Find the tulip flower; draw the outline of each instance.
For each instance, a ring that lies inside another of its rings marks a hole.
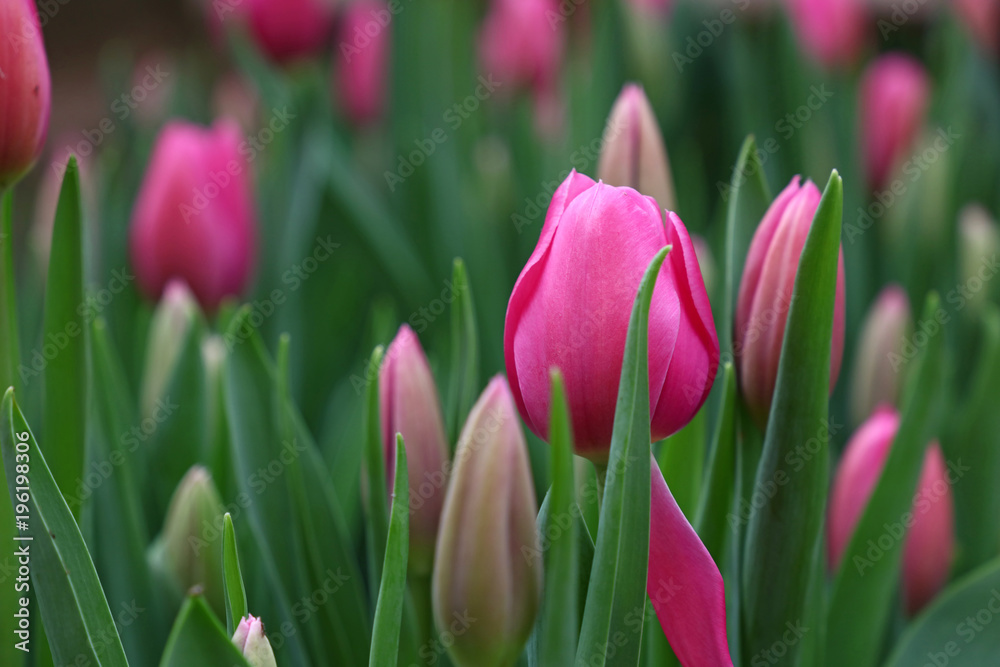
[[[997,271],[997,256],[1000,251],[1000,232],[995,221],[989,212],[979,204],[969,204],[963,208],[959,215],[958,256],[959,276],[963,287],[962,294],[969,306],[967,314],[972,317],[978,316],[982,307],[990,298],[991,293],[995,293],[995,286],[991,282]]]
[[[927,449],[912,509],[912,516],[900,527],[907,530],[903,547],[903,564],[902,569],[904,602],[908,613],[912,616],[931,600],[947,581],[954,548],[953,498],[946,465],[939,445],[934,441]],[[847,445],[833,481],[828,520],[828,555],[830,568],[837,570],[843,557],[852,558],[856,555],[845,553],[856,526],[881,475],[900,422],[899,414],[888,406],[876,411],[856,432]]]
[[[276,61],[285,62],[316,55],[326,43],[334,25],[334,4],[332,0],[243,0],[237,3],[209,3],[210,22],[218,31],[227,20],[235,19],[246,23],[252,37],[260,50]]]
[[[922,65],[909,55],[890,53],[878,58],[868,67],[862,78],[859,94],[862,150],[869,184],[873,190],[885,187],[897,166],[906,159],[921,129],[930,95],[930,82]]]
[[[51,107],[51,80],[37,10],[33,0],[6,0],[0,3],[0,23],[3,27],[3,37],[0,41],[0,135],[0,191],[15,183],[37,160],[45,143]]]
[[[981,45],[995,54],[1000,53],[1000,2],[996,0],[953,0],[952,6],[968,30]]]
[[[786,0],[789,6],[789,12],[801,46],[814,60],[826,67],[840,67],[849,65],[856,60],[864,44],[868,19],[864,0]]]
[[[531,89],[537,93],[544,93],[553,90],[559,72],[564,46],[563,22],[552,23],[551,16],[561,17],[558,0],[492,0],[492,5],[484,23],[480,37],[480,56],[485,73],[498,79],[504,90],[522,87]]]
[[[660,207],[672,211],[676,209],[674,189],[665,146],[652,109],[641,87],[635,84],[627,84],[613,106],[603,138],[603,145],[598,164],[598,177],[609,185],[630,187],[645,195],[653,197]]]
[[[237,125],[228,121],[219,121],[211,130],[182,122],[172,122],[162,130],[153,148],[151,159],[133,211],[130,234],[130,254],[139,287],[149,299],[158,300],[166,285],[172,278],[179,278],[188,285],[206,311],[214,311],[224,297],[240,294],[247,285],[252,270],[256,230],[255,213],[248,162],[239,150],[241,139]]]
[[[442,506],[444,501],[449,467],[449,451],[438,394],[430,367],[418,340],[411,328],[404,324],[389,347],[379,374],[381,425],[387,465],[387,480],[391,489],[395,473],[396,433],[401,433],[406,447],[410,488],[409,570],[412,574],[430,575]]]
[[[607,463],[628,324],[635,295],[649,260],[668,243],[673,246],[656,281],[649,318],[649,386],[653,440],[663,439],[687,424],[705,402],[718,366],[719,344],[695,249],[681,220],[673,212],[664,217],[655,200],[632,189],[597,183],[574,171],[554,193],[538,243],[513,288],[506,316],[504,339],[506,367],[515,401],[529,429],[547,440],[549,409],[549,369],[557,366],[564,376],[577,453],[599,463]]]
[[[264,631],[263,624],[259,618],[249,615],[241,619],[232,640],[251,667],[276,667],[276,660],[270,643]]]
[[[454,641],[448,649],[453,662],[459,667],[510,667],[515,665],[533,628],[542,590],[542,572],[539,562],[531,562],[524,554],[539,551],[535,520],[538,510],[525,442],[509,387],[502,376],[494,377],[472,409],[461,434],[456,451],[453,473],[444,503],[432,584],[432,603],[438,628],[453,628]],[[463,624],[462,630],[454,630],[456,622]]]
[[[811,180],[801,185],[797,175],[771,204],[752,238],[739,289],[735,322],[734,340],[742,393],[752,416],[762,430],[766,425],[775,386],[787,319],[800,257],[822,196]],[[835,386],[843,354],[845,302],[844,263],[841,249],[839,260],[832,335],[830,390]]]
[[[217,613],[224,615],[221,529],[223,513],[223,503],[210,474],[204,467],[197,465],[191,468],[180,482],[169,504],[162,533],[152,548],[151,557],[154,569],[165,572],[180,594],[195,586],[202,588],[206,599]]]
[[[382,114],[385,99],[388,73],[390,40],[390,14],[385,0],[359,0],[348,6],[340,28],[338,47],[339,53],[335,55],[339,100],[349,118],[356,124],[366,124],[377,120]]]
[[[855,424],[863,422],[880,404],[897,405],[902,385],[901,350],[906,335],[912,325],[911,311],[906,293],[899,285],[890,285],[882,291],[869,311],[862,328],[854,364],[853,381],[850,400],[852,417]]]

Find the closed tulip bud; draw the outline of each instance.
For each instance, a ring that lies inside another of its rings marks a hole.
[[[216,33],[221,33],[227,22],[235,19],[247,24],[251,36],[260,50],[275,61],[286,62],[314,56],[323,49],[331,33],[334,22],[334,0],[242,0],[238,2],[208,2],[206,8],[211,26]]]
[[[249,614],[241,620],[234,634],[232,640],[251,667],[276,667],[276,660],[270,643],[265,633],[262,620]]]
[[[551,91],[557,79],[564,48],[564,32],[561,22],[553,24],[549,16],[559,15],[558,0],[492,0],[491,7],[482,27],[479,52],[484,73],[488,81],[497,81],[503,92],[518,88],[528,88],[536,92]]]
[[[164,290],[163,296],[154,313],[150,326],[141,398],[142,415],[149,417],[166,390],[173,374],[187,337],[198,316],[198,307],[191,292],[184,283],[178,280],[172,280]]]
[[[510,667],[515,665],[531,632],[539,606],[542,587],[541,565],[526,557],[540,548],[534,521],[538,510],[525,442],[509,388],[501,375],[491,381],[471,411],[458,442],[453,473],[444,504],[433,575],[432,600],[437,627],[455,629],[456,620],[465,627],[454,631],[454,641],[448,651],[457,667]]]
[[[954,548],[954,529],[953,498],[946,465],[939,445],[933,441],[927,449],[912,509],[912,520],[908,529],[899,522],[900,539],[905,533],[902,570],[904,601],[908,614],[913,615],[929,602],[947,581]],[[842,558],[855,556],[845,552],[856,526],[881,475],[901,421],[898,413],[889,407],[884,407],[877,410],[855,433],[847,445],[833,481],[828,518],[828,555],[830,567],[836,571]]]
[[[864,0],[786,0],[799,43],[804,51],[817,62],[826,67],[841,67],[849,65],[856,60],[865,42],[868,18]]]
[[[379,376],[381,424],[387,469],[387,480],[390,489],[395,471],[396,434],[401,432],[406,448],[410,489],[410,533],[409,568],[412,574],[430,575],[441,510],[446,490],[449,465],[449,449],[445,433],[440,401],[431,370],[417,337],[409,326],[403,325],[388,349]]]
[[[869,186],[874,190],[884,187],[899,164],[906,160],[922,127],[930,95],[930,81],[922,65],[911,56],[898,53],[890,53],[879,57],[869,65],[862,78],[859,94],[861,138],[863,155]]]
[[[41,152],[47,135],[51,105],[51,80],[37,11],[33,0],[4,0],[0,5],[0,23],[4,35],[0,43],[0,134],[0,191],[11,186],[34,164]]]
[[[603,145],[598,164],[598,178],[613,186],[627,186],[655,199],[659,207],[672,211],[676,209],[674,189],[665,146],[654,113],[642,88],[635,84],[627,84],[613,106],[603,137]]]
[[[150,299],[158,300],[166,284],[173,278],[183,279],[206,311],[214,311],[224,297],[238,295],[246,288],[252,271],[256,232],[255,209],[249,165],[239,148],[242,140],[238,127],[230,121],[220,121],[211,130],[183,122],[172,122],[162,130],[154,145],[149,165],[133,211],[130,233],[130,256],[140,290]]]
[[[372,123],[380,118],[384,109],[390,52],[390,14],[385,0],[358,0],[347,7],[341,25],[335,64],[337,73],[337,91],[339,100],[348,117],[356,124]]]
[[[978,204],[969,204],[959,214],[959,268],[963,289],[960,293],[971,307],[967,312],[972,317],[980,312],[981,307],[995,290],[992,280],[1000,268],[997,263],[997,258],[1000,251],[1000,232],[995,221],[987,210]]]
[[[223,513],[222,500],[209,472],[204,467],[196,465],[192,467],[180,482],[169,504],[162,533],[153,547],[153,560],[155,568],[164,571],[181,593],[197,586],[203,591],[206,599],[218,614],[224,615],[221,529]]]
[[[738,295],[734,337],[742,393],[750,412],[761,429],[766,425],[777,378],[778,368],[790,304],[800,258],[821,198],[820,192],[810,180],[801,186],[797,175],[772,203],[753,236],[744,268]],[[836,383],[843,353],[845,292],[843,253],[841,249],[839,260],[833,321],[830,380],[831,392]]]
[[[669,212],[664,223],[663,211],[654,199],[632,189],[597,183],[574,171],[554,193],[537,245],[513,288],[505,318],[504,347],[507,372],[519,411],[531,430],[547,441],[550,390],[549,369],[559,367],[564,377],[577,453],[601,464],[608,459],[627,331],[633,303],[648,262],[666,245],[673,245],[657,278],[649,318],[649,381],[652,440],[664,439],[688,423],[706,400],[717,370],[720,348],[695,249],[680,218]],[[586,280],[582,280],[582,266],[586,266]]]
[[[995,54],[1000,54],[1000,3],[996,0],[953,0],[952,6],[968,30],[983,48],[990,50]]]
[[[897,405],[902,385],[902,348],[907,334],[912,326],[911,312],[906,292],[896,284],[885,288],[871,307],[864,322],[858,345],[858,351],[855,358],[850,401],[852,419],[855,424],[862,423],[880,404]]]

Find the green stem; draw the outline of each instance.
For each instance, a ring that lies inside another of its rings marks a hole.
[[[599,512],[603,504],[603,498],[608,466],[594,463],[594,466],[596,475],[596,479],[598,498],[598,508]]]

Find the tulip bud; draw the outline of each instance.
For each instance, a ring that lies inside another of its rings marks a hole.
[[[480,36],[480,57],[484,73],[488,80],[496,80],[505,92],[517,88],[529,88],[537,92],[553,90],[559,72],[564,46],[564,32],[561,22],[554,24],[550,22],[550,16],[559,14],[558,0],[492,0],[491,8],[484,22]]]
[[[676,209],[674,189],[665,146],[652,108],[641,87],[635,84],[626,84],[613,107],[603,136],[603,145],[598,164],[598,178],[611,185],[630,187],[655,199],[659,207],[672,211]]]
[[[984,48],[989,50],[996,54],[1000,54],[1000,3],[996,0],[953,0],[952,5],[967,29],[980,44]]]
[[[359,0],[348,6],[340,28],[339,52],[335,57],[339,100],[349,118],[358,125],[374,122],[382,115],[386,91],[390,41],[390,14],[385,0]]]
[[[241,620],[233,636],[232,640],[251,667],[276,667],[276,660],[270,643],[265,633],[262,620],[249,614]]]
[[[958,262],[963,295],[970,307],[968,311],[968,315],[978,315],[983,304],[988,300],[991,293],[996,293],[991,281],[997,272],[997,256],[1000,251],[1000,236],[996,222],[985,208],[977,204],[969,204],[961,211],[959,217],[959,233]]]
[[[777,378],[778,368],[790,304],[800,258],[821,198],[820,192],[810,180],[800,187],[797,175],[771,204],[753,236],[744,268],[738,296],[734,337],[742,393],[750,412],[761,429],[766,425]],[[835,386],[843,354],[845,293],[843,253],[841,249],[839,260],[832,335],[830,382],[830,391]]]
[[[901,350],[905,337],[912,326],[911,312],[906,292],[898,285],[890,285],[884,289],[871,307],[863,324],[854,365],[851,404],[852,421],[856,424],[861,423],[881,404],[897,405],[902,385]]]
[[[204,467],[196,465],[192,467],[180,482],[169,504],[162,533],[153,547],[153,561],[156,567],[166,572],[171,580],[182,592],[199,586],[213,608],[224,615],[221,529],[223,504],[210,474]]]
[[[457,667],[508,667],[515,664],[531,632],[540,603],[542,587],[541,564],[526,557],[540,548],[534,521],[538,510],[525,442],[509,388],[501,375],[491,381],[471,411],[459,439],[453,473],[444,504],[433,575],[432,596],[435,619],[439,628],[453,628],[457,619],[468,626],[454,633],[454,642],[448,650]]]
[[[898,53],[890,53],[879,57],[869,65],[862,78],[859,95],[862,148],[869,186],[874,190],[884,187],[899,164],[905,160],[910,152],[923,124],[930,93],[930,81],[922,65],[913,57]]]
[[[142,414],[146,417],[152,414],[157,402],[164,395],[185,344],[186,337],[194,324],[198,313],[198,307],[191,292],[181,280],[171,280],[164,291],[163,296],[154,313],[150,326],[141,399]]]
[[[442,505],[444,501],[449,465],[449,449],[444,428],[441,406],[431,370],[417,337],[409,326],[404,324],[389,347],[379,375],[379,386],[381,421],[389,489],[395,474],[396,433],[401,433],[406,447],[411,494],[409,565],[410,572],[426,576],[430,574]]]
[[[849,65],[856,60],[865,42],[868,18],[864,0],[787,0],[790,15],[802,49],[824,67],[841,67]]]
[[[130,234],[130,256],[139,287],[149,299],[158,300],[166,284],[173,278],[180,278],[188,285],[206,312],[214,311],[225,296],[240,295],[249,281],[253,263],[256,229],[249,164],[240,150],[241,136],[238,127],[230,121],[221,121],[209,130],[183,122],[172,122],[162,130],[154,146],[150,162],[133,211]]]
[[[913,615],[929,602],[947,581],[954,548],[953,498],[946,465],[939,444],[932,441],[926,452],[912,510],[912,520],[908,529],[901,523],[889,526],[890,531],[898,527],[900,534],[892,536],[899,540],[905,532],[902,569],[904,601],[908,614]],[[899,414],[887,406],[877,410],[856,432],[847,445],[833,481],[828,518],[828,554],[830,567],[836,571],[842,557],[853,557],[845,552],[855,528],[880,477],[899,426]]]
[[[528,427],[543,439],[547,439],[550,391],[549,368],[558,367],[563,374],[577,453],[599,463],[606,463],[609,452],[627,331],[635,296],[648,263],[667,244],[673,245],[657,278],[649,318],[649,377],[651,432],[654,441],[671,435],[689,422],[705,402],[718,366],[719,347],[711,310],[694,247],[680,218],[669,212],[664,226],[663,210],[654,199],[629,188],[597,183],[573,171],[553,195],[538,244],[513,288],[505,321],[504,344],[506,367],[515,401]],[[581,280],[581,265],[586,264],[586,280]]]
[[[242,0],[238,2],[205,2],[210,26],[215,33],[221,33],[228,22],[240,21],[246,24],[252,37],[260,50],[274,60],[284,62],[313,56],[323,48],[332,30],[334,19],[334,2],[330,0]]]
[[[51,105],[51,84],[49,70],[37,11],[33,0],[4,0],[0,5],[0,24],[3,28],[3,38],[0,44],[0,191],[12,185],[34,164],[41,152],[47,135]]]

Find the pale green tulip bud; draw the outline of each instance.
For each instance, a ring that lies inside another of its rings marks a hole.
[[[234,634],[232,641],[239,649],[251,667],[276,667],[276,660],[271,646],[264,631],[263,623],[259,618],[249,615],[241,620]]]
[[[897,408],[906,365],[903,347],[912,324],[910,305],[905,291],[897,285],[890,285],[882,290],[866,316],[858,343],[858,350],[854,363],[850,401],[852,422],[857,425],[866,420],[878,406],[884,404]]]
[[[198,305],[191,291],[182,281],[173,280],[167,286],[153,316],[150,327],[141,400],[141,406],[144,416],[151,416],[158,401],[166,391],[183,349],[188,333],[193,325],[198,312]]]

